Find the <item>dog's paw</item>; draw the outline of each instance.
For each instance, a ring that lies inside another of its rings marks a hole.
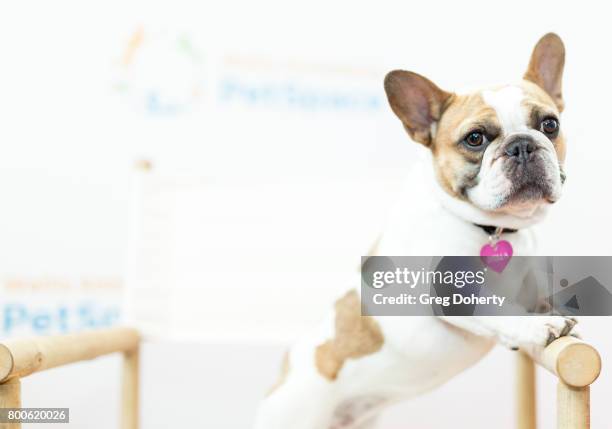
[[[564,336],[573,336],[580,337],[578,332],[575,328],[577,322],[576,318],[563,316],[531,316],[520,318],[520,322],[516,324],[513,335],[505,336],[499,340],[511,349],[516,350],[523,347],[546,346],[558,338]]]

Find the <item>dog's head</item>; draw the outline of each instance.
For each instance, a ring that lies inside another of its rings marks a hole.
[[[557,35],[551,33],[544,36],[534,48],[528,68],[521,82],[515,85],[499,86],[461,95],[443,91],[426,78],[415,73],[399,70],[390,72],[385,79],[385,88],[391,107],[413,139],[431,149],[437,181],[447,194],[488,212],[513,215],[528,216],[540,207],[556,202],[560,198],[564,175],[565,142],[560,122],[560,112],[564,109],[561,89],[565,52],[563,43]]]

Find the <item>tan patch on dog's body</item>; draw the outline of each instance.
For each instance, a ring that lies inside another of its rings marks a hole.
[[[284,355],[278,380],[274,384],[268,391],[267,396],[271,395],[275,391],[286,381],[290,369],[289,354],[287,351]]]
[[[359,297],[356,291],[350,291],[342,298],[337,301],[335,305],[336,314],[335,319],[335,337],[316,348],[315,359],[317,369],[327,380],[335,380],[347,359],[351,358],[355,359],[372,354],[380,350],[384,342],[384,337],[378,323],[371,317],[361,315],[361,305]]]

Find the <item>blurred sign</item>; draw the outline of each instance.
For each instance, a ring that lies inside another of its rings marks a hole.
[[[126,318],[150,335],[174,338],[226,340],[284,340],[293,337],[304,328],[323,317],[331,302],[350,287],[358,286],[360,257],[368,251],[381,228],[385,215],[376,205],[363,203],[375,195],[382,198],[394,193],[397,185],[392,182],[291,182],[267,184],[222,184],[196,178],[170,178],[143,172],[136,190],[138,203],[135,213],[128,275]]]
[[[58,333],[117,323],[122,312],[123,259],[127,234],[132,233],[128,278],[129,314],[165,333],[211,338],[286,337],[324,311],[324,307],[348,282],[344,277],[356,272],[360,257],[374,238],[387,209],[366,203],[392,194],[405,161],[410,145],[397,145],[386,137],[401,128],[386,108],[382,86],[383,73],[369,64],[348,64],[321,56],[307,57],[297,52],[226,48],[200,33],[145,24],[126,31],[124,39],[105,38],[100,49],[83,49],[77,56],[66,46],[59,75],[40,74],[41,89],[58,88],[59,94],[41,93],[34,126],[20,126],[5,140],[22,142],[13,146],[5,163],[24,166],[0,171],[4,207],[0,251],[0,306],[3,336]],[[144,154],[156,164],[141,190],[130,195],[131,163]],[[128,226],[128,204],[134,195],[142,200],[141,216]],[[334,274],[332,285],[319,282],[313,266]],[[304,304],[297,309],[288,305],[274,305],[288,296]],[[312,289],[321,290],[316,302],[306,295]],[[379,126],[382,120],[392,123],[395,128]],[[71,117],[71,127],[63,126],[66,117]],[[191,179],[177,179],[186,171]]]
[[[127,39],[115,61],[115,76],[112,82],[113,91],[137,111],[143,112],[153,117],[172,117],[191,112],[204,106],[210,110],[223,105],[303,112],[351,112],[372,113],[386,107],[381,85],[383,73],[369,67],[319,63],[295,57],[246,55],[233,52],[207,49],[186,31],[137,27]]]
[[[2,317],[0,328],[0,338],[16,336],[59,334],[91,328],[107,327],[117,322],[119,318],[119,305],[121,297],[121,281],[115,278],[80,278],[76,279],[56,277],[5,277],[0,282],[0,309]]]

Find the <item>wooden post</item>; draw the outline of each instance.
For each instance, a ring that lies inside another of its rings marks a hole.
[[[140,335],[135,329],[120,327],[70,334],[9,341],[0,345],[0,408],[20,408],[20,379],[33,373],[121,351],[124,355],[122,383],[121,429],[138,429],[139,421],[139,351]],[[0,423],[0,429],[21,429],[20,424]]]
[[[578,387],[569,386],[561,381],[559,381],[557,391],[557,425],[558,429],[590,429],[590,386]]]
[[[590,429],[590,386],[598,377],[601,371],[601,357],[595,348],[577,338],[566,336],[554,341],[546,347],[527,351],[536,362],[557,376],[559,380],[557,395],[557,425],[559,429]]]
[[[19,378],[14,378],[0,384],[0,408],[21,408],[21,384]],[[19,423],[0,423],[0,429],[21,429],[21,424]]]
[[[555,375],[567,385],[575,387],[583,387],[592,384],[598,377],[601,371],[601,359],[597,350],[590,345],[576,338],[567,336],[556,339],[545,348],[538,350],[527,350],[535,361]]]
[[[122,390],[122,418],[121,429],[138,429],[139,423],[139,346],[134,349],[124,352],[123,359]]]
[[[516,425],[517,429],[536,429],[536,395],[535,372],[535,365],[532,359],[527,355],[521,352],[517,352],[517,366],[516,385],[515,389],[516,393]]]

